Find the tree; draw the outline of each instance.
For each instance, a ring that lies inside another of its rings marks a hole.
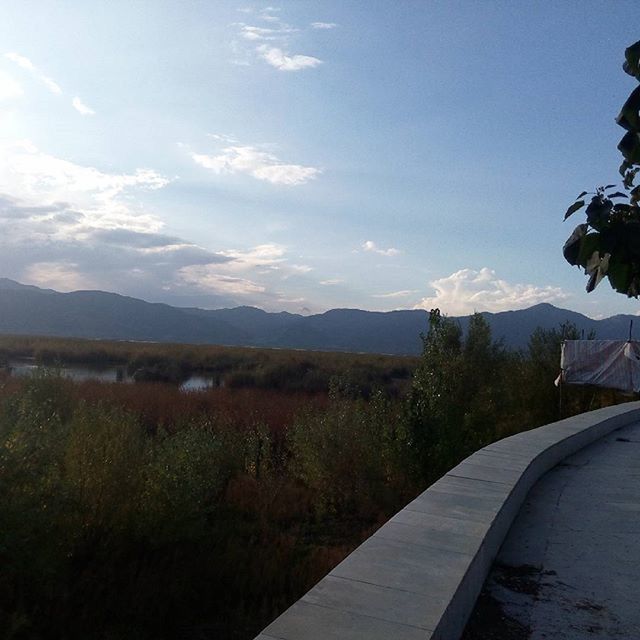
[[[586,208],[586,222],[577,226],[563,247],[564,258],[571,264],[583,267],[588,277],[587,292],[591,292],[606,276],[615,291],[637,298],[640,293],[640,187],[633,184],[640,169],[640,86],[637,86],[624,104],[615,122],[626,131],[618,146],[624,158],[619,170],[623,180],[624,191],[615,190],[617,185],[598,187],[594,193],[583,191],[565,213],[564,220],[586,205],[585,196],[592,196]],[[623,70],[640,82],[640,40],[626,49]]]
[[[437,308],[430,312],[428,334],[423,336],[423,352],[421,361],[415,372],[408,404],[407,425],[418,473],[427,479],[436,477],[467,455],[494,439],[500,411],[503,403],[502,374],[505,355],[501,344],[492,341],[490,327],[484,317],[477,313],[471,317],[465,339],[459,325],[453,319],[442,316]]]

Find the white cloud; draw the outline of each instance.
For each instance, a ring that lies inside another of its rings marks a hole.
[[[212,133],[208,133],[207,136],[217,141],[222,142],[234,144],[240,142],[234,137],[226,134]]]
[[[416,293],[416,290],[402,290],[383,294],[375,294],[371,297],[385,299],[391,298],[391,299],[395,298],[406,297]]]
[[[169,181],[150,169],[140,169],[130,173],[110,174],[93,167],[80,165],[42,152],[29,142],[0,145],[0,230],[0,273],[27,282],[60,290],[95,288],[186,306],[221,307],[246,303],[278,310],[297,305],[297,295],[284,297],[277,289],[283,279],[310,271],[300,255],[294,264],[288,263],[287,249],[279,244],[266,243],[246,248],[213,251],[182,238],[162,233],[163,221],[145,209],[136,198],[141,190],[162,188]]]
[[[155,190],[167,185],[169,180],[150,169],[140,169],[128,174],[110,174],[93,167],[80,165],[42,152],[28,140],[10,143],[0,144],[0,191],[32,204],[47,205],[58,202],[73,202],[73,207],[83,212],[85,222],[95,227],[108,228],[122,227],[142,231],[158,231],[163,225],[157,218],[141,210],[125,198],[125,193],[134,190]]]
[[[242,23],[239,23],[241,36],[246,40],[255,41],[272,41],[281,40],[291,34],[298,32],[298,30],[282,23],[276,28],[261,27]],[[273,17],[274,21],[280,22],[278,18]],[[267,19],[264,15],[262,19]]]
[[[23,91],[21,85],[10,75],[0,69],[0,102],[3,101],[18,98],[23,95]]]
[[[24,69],[28,71],[43,83],[53,94],[62,94],[62,90],[56,82],[42,72],[39,68],[34,65],[30,59],[15,52],[7,52],[5,57]]]
[[[344,282],[344,280],[342,279],[337,278],[335,279],[329,279],[321,281],[320,282],[319,284],[325,286],[332,286],[340,284]]]
[[[479,270],[463,269],[443,278],[438,279],[429,283],[435,290],[434,296],[424,298],[414,307],[427,309],[438,308],[445,313],[456,316],[470,314],[476,311],[484,311],[495,312],[525,308],[544,302],[559,302],[569,297],[558,287],[547,286],[541,287],[530,284],[514,284],[498,278],[494,270],[485,267]]]
[[[257,12],[253,12],[256,19],[268,24],[264,26],[242,22],[232,23],[237,30],[237,38],[231,41],[230,45],[233,55],[231,62],[235,64],[247,65],[256,54],[268,64],[281,71],[293,72],[316,67],[323,64],[322,60],[314,56],[289,53],[292,37],[305,31],[314,30],[327,30],[337,27],[337,23],[327,22],[313,22],[305,29],[301,29],[286,23],[278,13],[279,9],[275,7],[267,7]],[[241,42],[246,40],[243,53]],[[243,11],[248,14],[252,11]]]
[[[184,283],[194,286],[202,290],[235,295],[244,295],[262,293],[266,291],[265,287],[248,279],[231,276],[220,272],[220,265],[190,265],[179,269],[178,276]]]
[[[57,83],[47,76],[41,75],[40,79],[45,85],[52,93],[60,95],[63,93],[61,88]]]
[[[368,240],[363,243],[362,247],[363,251],[372,252],[389,257],[395,256],[401,254],[400,250],[392,247],[385,249],[379,248],[372,240]]]
[[[62,95],[63,91],[59,85],[51,78],[43,73],[30,59],[15,52],[8,52],[4,56],[18,66],[27,71],[34,77],[44,84],[50,92],[58,95]],[[91,115],[95,115],[95,111],[88,106],[76,95],[72,100],[72,105],[82,116]],[[2,72],[0,72],[0,99],[2,99]]]
[[[267,243],[242,250],[235,249],[218,251],[216,255],[228,261],[216,266],[215,273],[222,273],[245,277],[250,273],[256,276],[264,276],[268,282],[271,276],[277,275],[280,281],[288,279],[293,276],[310,273],[313,269],[310,265],[302,264],[288,263],[286,247],[273,243]]]
[[[5,54],[5,57],[24,69],[28,70],[32,72],[36,72],[36,68],[31,61],[27,58],[15,52],[9,52]]]
[[[279,48],[266,45],[262,45],[257,48],[258,52],[267,63],[281,71],[298,71],[303,69],[316,67],[324,62],[316,57],[298,54],[292,55],[288,55]]]
[[[234,270],[248,270],[258,268],[273,270],[277,270],[282,263],[285,262],[285,248],[280,245],[267,243],[259,245],[247,250],[229,250],[221,251],[220,254],[234,260],[228,264]]]
[[[242,173],[272,183],[292,186],[303,184],[318,176],[322,172],[318,168],[292,164],[285,164],[272,154],[261,150],[254,146],[241,146],[235,145],[223,148],[218,155],[209,155],[192,153],[191,157],[196,163],[218,174],[229,174]]]
[[[72,101],[72,106],[82,115],[95,115],[95,111],[86,105],[80,98],[76,96]]]
[[[81,289],[89,289],[93,287],[92,281],[80,272],[77,264],[65,262],[39,262],[31,265],[24,272],[24,279],[28,282],[44,288],[52,288],[58,291],[71,291]]]

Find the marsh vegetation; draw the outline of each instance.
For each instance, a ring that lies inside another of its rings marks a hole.
[[[88,640],[182,638],[249,639],[303,593],[404,504],[462,458],[495,439],[557,419],[557,392],[553,385],[559,355],[560,331],[536,331],[526,352],[509,352],[493,340],[483,317],[475,315],[466,338],[452,321],[433,313],[421,360],[336,354],[86,342],[28,338],[3,338],[0,344],[5,359],[30,356],[47,365],[24,379],[0,373],[0,637],[4,640],[62,638]],[[185,393],[176,385],[146,382],[129,384],[76,381],[58,375],[55,365],[87,361],[88,350],[105,364],[166,362],[179,369],[224,373],[226,386]],[[612,393],[573,388],[564,402],[568,414],[625,399]]]

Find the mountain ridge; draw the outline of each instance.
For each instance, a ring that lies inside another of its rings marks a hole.
[[[249,306],[210,310],[193,307],[176,307],[163,303],[154,303],[115,293],[96,290],[84,290],[65,293],[23,284],[7,278],[0,278],[0,333],[105,339],[218,344],[226,345],[415,355],[420,353],[422,346],[420,335],[428,330],[428,313],[424,310],[367,311],[358,309],[341,308],[307,316],[282,311],[273,313]],[[593,330],[600,339],[627,339],[630,323],[636,316],[620,314],[601,320],[594,320],[574,311],[558,308],[546,302],[525,309],[493,313],[481,312],[491,327],[494,339],[503,339],[506,346],[513,348],[524,348],[534,328],[557,328],[563,322],[571,322],[586,334]],[[453,317],[466,332],[470,316]]]

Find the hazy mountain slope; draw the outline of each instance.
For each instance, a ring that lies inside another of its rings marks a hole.
[[[201,318],[213,318],[223,321],[253,337],[256,343],[268,344],[278,335],[289,327],[296,324],[303,316],[286,312],[269,313],[257,308],[248,306],[235,307],[237,308],[213,310],[193,309],[184,310]]]
[[[334,309],[322,314],[302,318],[286,330],[277,338],[278,342],[298,348],[313,348],[320,340],[326,349],[387,353],[419,353],[421,349],[420,333],[427,330],[427,314],[423,311],[370,312],[350,309]]]
[[[428,314],[422,310],[409,310],[386,312],[371,312],[354,309],[334,309],[321,314],[306,316],[287,313],[269,313],[253,307],[213,310],[179,308],[100,291],[82,291],[63,293],[20,284],[0,277],[0,333],[32,334],[77,337],[203,343],[325,350],[336,350],[402,354],[418,354],[421,350],[420,334],[428,331]],[[586,334],[593,330],[601,339],[627,339],[630,319],[638,320],[634,337],[640,336],[640,320],[634,316],[620,315],[597,321],[575,312],[558,308],[548,304],[539,304],[528,309],[495,313],[482,313],[490,325],[495,339],[502,338],[506,346],[523,349],[535,327],[556,328],[565,321],[571,322]],[[469,322],[469,315],[456,319],[465,331]]]
[[[47,293],[36,290],[0,289],[0,332],[78,337],[187,342],[212,342],[224,344],[245,344],[251,340],[249,335],[216,318],[198,318],[167,305],[150,303],[114,294],[95,291],[83,291],[68,293]]]
[[[526,346],[530,335],[538,326],[546,329],[557,328],[563,323],[568,322],[576,325],[579,330],[585,330],[585,337],[591,330],[595,330],[599,337],[603,337],[597,327],[598,322],[579,313],[559,308],[547,303],[542,303],[524,310],[502,312],[493,314],[487,313],[482,314],[487,320],[491,326],[494,339],[504,338],[505,344],[522,347]],[[468,323],[468,316],[459,320],[464,329]]]

